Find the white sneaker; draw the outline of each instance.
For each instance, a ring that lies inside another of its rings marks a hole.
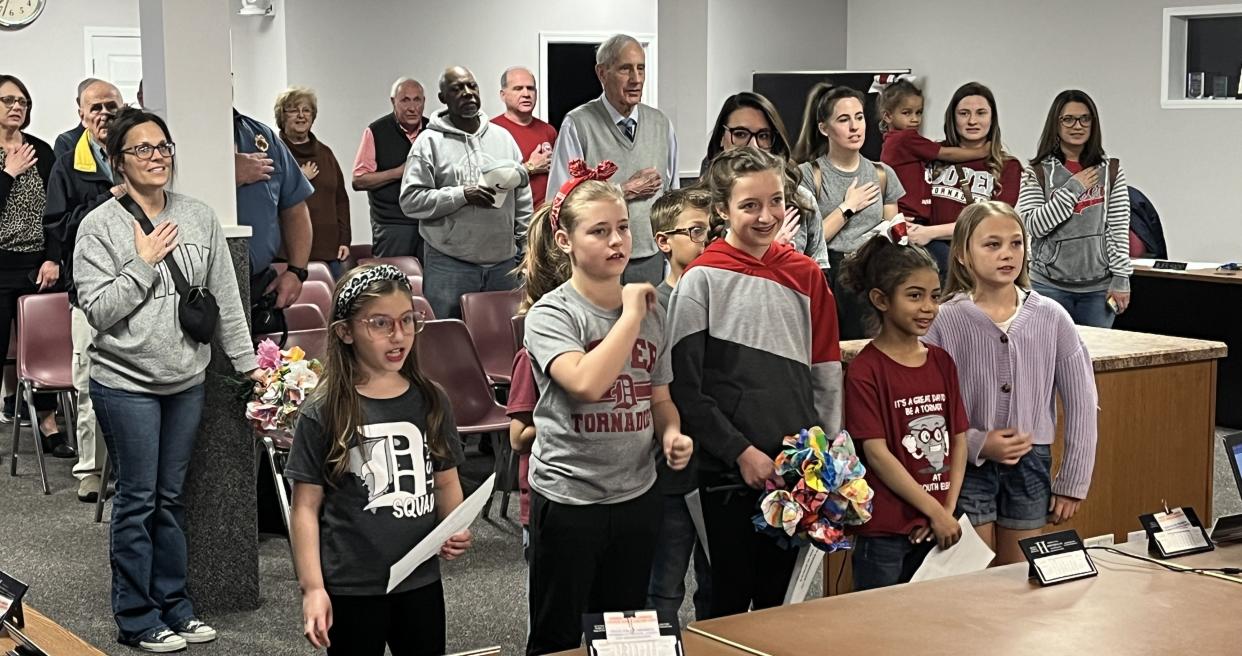
[[[165,627],[150,632],[139,640],[138,647],[144,651],[156,653],[164,653],[184,650],[188,642],[169,628]]]
[[[188,643],[204,643],[212,641],[217,638],[217,633],[215,629],[199,620],[195,618],[190,618],[178,624],[173,630]]]

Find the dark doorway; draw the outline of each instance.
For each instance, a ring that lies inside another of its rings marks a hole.
[[[559,130],[564,117],[571,110],[599,96],[603,92],[594,71],[597,43],[548,43],[547,48],[547,79],[540,85],[545,89],[547,108],[547,121]]]

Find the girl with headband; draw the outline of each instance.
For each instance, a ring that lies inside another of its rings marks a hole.
[[[406,275],[392,265],[370,265],[352,269],[336,284],[323,378],[301,410],[284,476],[293,481],[291,536],[295,566],[303,597],[304,633],[312,645],[333,654],[382,656],[386,644],[393,656],[439,654],[446,652],[445,605],[438,560],[433,557],[389,591],[390,569],[464,500],[457,469],[464,460],[451,406],[443,391],[420,371],[413,347],[419,325]],[[471,546],[471,533],[467,528],[451,536],[440,548],[439,556],[447,561],[460,556]]]
[[[651,283],[620,283],[633,247],[623,190],[607,181],[617,168],[607,160],[592,170],[579,159],[569,164],[572,177],[532,220],[549,222],[553,239],[531,242],[531,263],[556,266],[556,258],[543,251],[554,248],[570,262],[570,279],[541,297],[526,315],[524,340],[540,395],[532,413],[536,435],[529,468],[531,495],[528,655],[576,649],[582,640],[582,614],[644,607],[663,504],[656,482],[655,456],[660,452],[673,470],[684,469],[690,458],[693,443],[681,432],[680,419],[667,388],[673,376],[664,336],[664,316]]]

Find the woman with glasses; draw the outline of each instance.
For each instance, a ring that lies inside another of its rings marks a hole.
[[[1031,237],[1031,279],[1033,288],[1063,305],[1077,324],[1111,328],[1115,315],[1124,312],[1129,304],[1132,267],[1129,248],[1130,201],[1124,173],[1117,159],[1109,159],[1103,150],[1100,123],[1095,103],[1084,91],[1066,90],[1057,95],[1050,108],[1035,157],[1024,175],[1016,208],[1026,223]]]
[[[80,305],[96,334],[90,350],[90,393],[118,479],[111,523],[112,604],[119,642],[151,652],[168,652],[215,639],[216,631],[198,620],[186,589],[187,555],[182,491],[204,403],[204,378],[212,348],[187,334],[180,320],[182,299],[173,276],[184,276],[192,295],[206,287],[219,305],[215,336],[236,370],[256,376],[257,367],[228,245],[213,210],[198,200],[165,190],[174,172],[175,145],[162,118],[140,109],[123,108],[111,125],[105,146],[113,169],[129,194],[106,202],[86,216],[79,229],[72,267]]]
[[[709,141],[707,154],[701,165],[701,177],[705,174],[710,163],[720,152],[749,145],[782,157],[785,161],[785,192],[788,220],[778,236],[778,240],[788,243],[797,250],[816,260],[822,270],[829,268],[828,253],[821,226],[814,219],[815,199],[800,186],[801,178],[798,168],[790,157],[791,147],[784,124],[775,108],[765,96],[751,92],[740,92],[726,99],[716,120],[715,127]]]
[[[0,75],[0,348],[8,349],[18,297],[49,289],[59,281],[59,242],[46,234],[43,220],[48,182],[54,160],[53,151],[47,143],[25,132],[31,121],[32,98],[22,80],[10,75]],[[41,415],[40,430],[43,450],[56,457],[71,458],[77,454],[55,422],[55,396],[35,395],[35,404]],[[0,420],[17,420],[17,410],[26,400],[6,397]],[[7,376],[6,386],[10,395],[16,392],[16,378]]]
[[[344,261],[350,254],[351,234],[349,201],[341,168],[331,149],[320,142],[311,130],[317,117],[317,98],[313,90],[303,87],[291,87],[279,95],[275,104],[275,119],[281,138],[295,158],[304,174],[315,191],[306,201],[312,221],[313,231],[310,260],[327,262],[335,279],[341,275]]]

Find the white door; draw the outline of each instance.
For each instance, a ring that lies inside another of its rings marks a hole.
[[[137,30],[92,30],[87,27],[86,42],[87,67],[86,75],[108,81],[117,86],[126,102],[132,104],[137,102],[137,91],[142,78],[141,49],[141,40]]]

